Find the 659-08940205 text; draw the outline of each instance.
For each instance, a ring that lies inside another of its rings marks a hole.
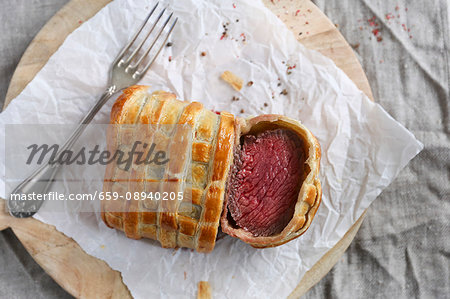
[[[175,200],[182,201],[184,196],[184,192],[125,192],[124,194],[117,192],[99,192],[97,191],[93,193],[73,193],[67,194],[55,191],[53,191],[43,194],[34,192],[26,194],[18,194],[20,193],[11,194],[10,200],[35,200],[39,201],[43,200],[48,201],[62,201],[66,200],[73,201],[83,201],[106,200],[120,200],[124,199],[129,200],[153,200],[157,201],[161,200],[165,201],[169,200],[173,201]]]

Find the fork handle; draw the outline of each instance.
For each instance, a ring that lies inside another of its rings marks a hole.
[[[85,125],[89,124],[93,119],[97,113],[116,91],[116,86],[112,85],[104,92],[100,98],[81,121],[80,123],[71,135],[66,141],[59,151],[57,155],[62,151],[67,150],[71,148],[75,142],[83,132],[86,126]]]
[[[48,162],[38,168],[15,188],[10,194],[46,194],[48,190],[53,182],[55,176],[61,165],[58,163],[49,164]],[[80,123],[56,154],[57,158],[64,151],[70,149],[78,139],[85,129],[86,125],[90,123],[97,113],[116,91],[116,87],[112,85],[105,91],[96,103],[83,118]],[[30,217],[36,213],[42,205],[43,201],[29,200],[24,201],[22,200],[13,200],[11,195],[8,201],[8,208],[11,215],[18,218],[25,218]],[[60,159],[56,159],[57,162]]]

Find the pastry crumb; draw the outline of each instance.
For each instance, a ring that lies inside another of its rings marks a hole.
[[[222,73],[221,78],[236,90],[239,91],[241,90],[243,85],[243,81],[241,78],[229,71],[224,71],[226,72]]]
[[[198,288],[197,299],[211,299],[212,297],[212,292],[210,284],[206,281],[200,281],[198,284]]]

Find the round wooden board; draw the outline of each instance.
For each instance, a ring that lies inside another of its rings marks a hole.
[[[0,230],[10,227],[31,255],[54,280],[75,297],[88,298],[96,297],[131,298],[130,293],[122,281],[120,273],[111,269],[106,263],[85,253],[74,240],[57,231],[53,226],[45,224],[33,218],[27,219],[15,219],[5,213],[4,201],[0,200]],[[355,83],[369,98],[373,99],[370,87],[363,70],[351,48],[332,22],[309,0],[281,0],[277,1],[263,0],[266,6],[284,22],[294,33],[299,41],[308,48],[316,50],[333,60]],[[111,0],[72,0],[61,9],[41,30],[25,52],[12,78],[5,101],[5,107],[19,94],[45,64],[49,58],[59,47],[71,32],[94,15]],[[322,257],[304,276],[289,297],[297,298],[305,293],[329,272],[341,257],[355,236],[364,218],[365,212],[337,244]]]

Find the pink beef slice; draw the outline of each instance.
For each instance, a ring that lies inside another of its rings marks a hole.
[[[233,222],[239,227],[251,232],[255,236],[269,236],[280,233],[292,218],[302,181],[303,175],[304,156],[303,143],[295,133],[285,129],[277,129],[264,132],[256,136],[252,135],[246,135],[241,138],[241,147],[235,151],[235,161],[231,171],[231,175],[228,185],[228,218],[232,218]]]

